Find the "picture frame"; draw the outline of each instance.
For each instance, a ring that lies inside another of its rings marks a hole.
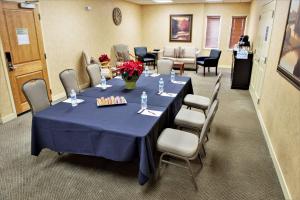
[[[300,0],[291,0],[290,3],[288,16],[285,29],[285,33],[283,39],[281,52],[277,70],[279,73],[281,75],[291,83],[300,91]]]
[[[178,14],[174,15],[170,15],[170,24],[169,41],[172,42],[191,42],[192,40],[192,33],[193,15],[191,14]]]

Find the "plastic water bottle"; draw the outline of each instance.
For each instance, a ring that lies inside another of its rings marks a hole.
[[[148,77],[149,75],[149,68],[146,64],[145,69],[145,77]]]
[[[101,85],[102,89],[106,89],[107,85],[106,87],[106,80],[104,76],[102,74],[101,81]]]
[[[145,91],[144,90],[141,96],[141,109],[147,109],[147,95]]]
[[[70,95],[72,107],[76,107],[78,104],[77,105],[77,100],[76,93],[74,89],[72,89]]]
[[[172,68],[171,73],[171,82],[174,82],[175,80],[175,72]]]
[[[159,83],[159,92],[160,94],[164,92],[164,83],[163,78],[160,78]]]

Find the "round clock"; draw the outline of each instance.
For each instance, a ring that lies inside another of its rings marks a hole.
[[[121,10],[117,7],[113,9],[113,20],[115,25],[120,25],[122,21],[122,15]]]

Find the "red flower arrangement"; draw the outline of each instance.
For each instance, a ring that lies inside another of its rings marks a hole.
[[[116,68],[118,68],[118,72],[122,75],[123,80],[128,81],[137,81],[139,77],[142,73],[144,69],[143,64],[141,62],[129,61],[127,62],[125,62],[121,65]]]
[[[107,54],[103,54],[99,57],[99,61],[102,63],[103,62],[109,62],[110,60],[110,59]]]

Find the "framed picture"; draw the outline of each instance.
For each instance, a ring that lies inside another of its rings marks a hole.
[[[170,42],[191,42],[192,40],[192,23],[193,15],[189,14],[186,14],[182,15],[170,15],[170,37],[169,35]]]
[[[285,31],[280,58],[277,70],[289,81],[296,87],[300,90],[300,0],[291,0],[290,6],[289,13],[286,26]]]

